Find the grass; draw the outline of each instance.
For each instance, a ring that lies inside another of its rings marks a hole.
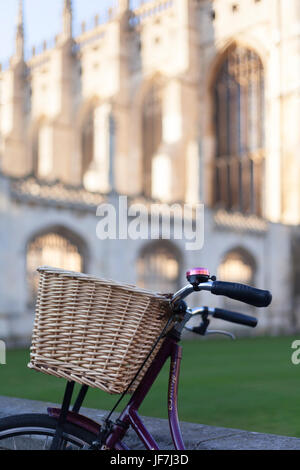
[[[279,337],[275,338],[257,338],[241,339],[235,342],[228,340],[183,341],[183,355],[179,394],[179,415],[181,420],[206,424],[263,432],[300,437],[300,367],[291,363],[291,344],[295,337]],[[0,395],[14,396],[45,401],[60,402],[64,391],[65,381],[29,370],[26,366],[29,359],[28,350],[13,350],[7,352],[7,365],[0,367]],[[168,365],[166,365],[140,410],[142,415],[161,417],[167,417],[166,401],[168,377]],[[117,398],[95,389],[90,389],[84,405],[92,408],[107,409],[115,403]]]

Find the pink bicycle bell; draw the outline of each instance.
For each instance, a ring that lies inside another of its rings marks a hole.
[[[186,276],[187,279],[190,284],[195,288],[201,283],[203,282],[207,282],[210,278],[210,274],[207,268],[197,267],[199,268],[194,268],[187,271]]]

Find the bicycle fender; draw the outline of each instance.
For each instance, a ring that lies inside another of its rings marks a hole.
[[[98,423],[87,417],[73,412],[69,411],[66,417],[67,422],[71,423],[80,427],[96,435],[98,435],[99,432],[101,427]],[[49,416],[57,420],[58,420],[61,412],[61,409],[57,408],[50,408],[50,406],[47,410]]]

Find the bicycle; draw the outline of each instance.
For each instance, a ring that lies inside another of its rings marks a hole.
[[[170,308],[172,312],[172,316],[159,336],[130,385],[137,377],[149,359],[159,342],[162,341],[160,349],[124,409],[115,422],[111,418],[113,413],[126,394],[130,386],[123,393],[114,407],[100,425],[79,413],[88,389],[88,385],[82,385],[71,412],[70,406],[75,383],[68,380],[61,408],[48,408],[48,414],[31,414],[6,417],[0,420],[0,447],[18,450],[17,443],[26,448],[52,450],[62,449],[73,450],[130,450],[123,441],[129,428],[133,429],[147,450],[160,450],[158,444],[146,428],[138,413],[139,409],[166,361],[171,358],[168,392],[168,414],[171,436],[176,450],[185,450],[178,417],[177,407],[178,385],[182,352],[182,347],[178,344],[181,339],[183,331],[186,329],[202,336],[212,333],[226,334],[226,332],[208,329],[211,317],[254,328],[257,324],[257,319],[251,316],[219,308],[210,308],[205,306],[197,308],[189,308],[184,299],[194,292],[208,291],[216,295],[222,295],[258,307],[266,307],[271,303],[272,297],[271,292],[236,283],[217,281],[215,276],[211,277],[207,269],[201,268],[194,268],[187,272],[188,284],[170,297]],[[199,325],[191,327],[186,324],[192,318],[200,315],[201,320]]]

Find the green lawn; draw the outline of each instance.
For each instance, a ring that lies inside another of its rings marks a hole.
[[[291,363],[291,343],[297,337],[281,337],[277,338],[260,338],[242,339],[234,342],[227,340],[183,341],[183,356],[179,395],[179,415],[181,420],[241,429],[300,437],[300,365],[296,366]],[[29,356],[27,350],[15,350],[7,352],[7,365],[0,367],[0,395],[13,396],[41,400],[59,402],[62,397],[65,381],[29,370],[26,366]],[[166,399],[168,375],[168,369],[165,367],[142,407],[141,414],[166,418]],[[84,406],[106,409],[115,403],[117,397],[109,395],[98,390],[90,389]]]

